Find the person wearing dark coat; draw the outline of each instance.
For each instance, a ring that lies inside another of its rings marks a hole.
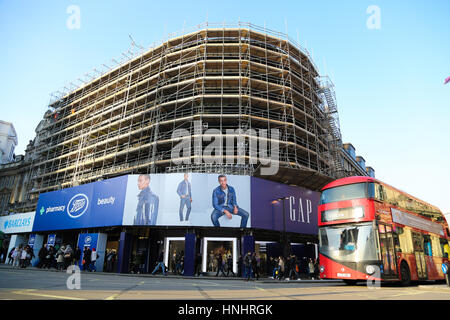
[[[41,249],[40,249],[38,253],[39,261],[37,267],[40,268],[44,267],[45,265],[46,255],[47,257],[48,251],[46,245],[44,244]]]
[[[79,264],[81,257],[81,251],[79,247],[77,246],[74,252],[73,257],[74,263],[75,265],[79,265]]]
[[[216,257],[218,265],[217,266],[217,270],[216,277],[219,276],[219,275],[220,270],[225,277],[226,277],[226,274],[224,273],[223,264],[223,260],[222,255],[223,254],[219,253],[218,254]]]
[[[89,271],[91,271],[90,264],[91,266],[91,257],[92,251],[88,248],[90,247],[85,247],[83,253],[83,271],[87,270],[86,269]]]

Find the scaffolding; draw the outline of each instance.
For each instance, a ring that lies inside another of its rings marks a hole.
[[[316,79],[319,83],[318,93],[321,98],[322,103],[320,108],[323,112],[322,122],[324,127],[327,128],[325,135],[328,147],[323,156],[327,158],[329,165],[327,175],[337,178],[342,178],[348,175],[344,169],[342,162],[341,152],[342,146],[342,135],[341,135],[336,96],[333,83],[328,76],[323,76]]]
[[[207,23],[196,27],[193,31],[174,36],[147,50],[131,50],[115,68],[97,72],[98,76],[76,88],[72,87],[53,96],[33,150],[35,157],[31,166],[30,194],[36,196],[40,193],[125,174],[176,172],[211,172],[259,176],[261,167],[254,160],[269,160],[251,150],[260,139],[248,130],[279,129],[279,170],[277,174],[267,178],[285,183],[291,183],[317,190],[330,180],[337,165],[333,157],[335,150],[330,142],[330,133],[336,146],[340,140],[339,126],[330,119],[337,119],[337,108],[328,97],[333,94],[321,86],[318,72],[308,52],[284,34],[247,23],[240,22],[232,25]],[[222,140],[224,163],[202,163],[196,151],[205,149],[210,142],[195,139],[206,129],[214,129],[215,134],[210,137]],[[192,140],[190,155],[186,164],[174,164],[171,151],[181,141],[172,134],[178,129],[185,129]],[[235,129],[235,139],[244,143],[235,148],[232,154],[225,154],[226,132]],[[202,123],[200,130],[195,123]],[[274,141],[269,137],[270,146]]]

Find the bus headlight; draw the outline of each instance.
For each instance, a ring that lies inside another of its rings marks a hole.
[[[365,269],[366,269],[366,273],[369,274],[373,274],[376,270],[376,266],[371,265],[367,265]]]
[[[320,270],[319,268],[321,274],[322,273],[325,271],[325,267],[324,266],[320,266]]]

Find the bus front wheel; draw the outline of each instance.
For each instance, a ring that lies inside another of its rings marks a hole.
[[[400,272],[401,270],[401,284],[404,286],[409,286],[411,283],[411,278],[409,268],[406,262],[402,262],[401,265]]]

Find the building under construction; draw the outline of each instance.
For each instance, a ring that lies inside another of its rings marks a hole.
[[[253,25],[241,23],[237,26],[214,27],[209,24],[192,32],[175,37],[137,55],[80,87],[51,100],[48,111],[38,128],[32,153],[31,176],[28,188],[32,200],[41,193],[129,173],[196,172],[219,172],[259,176],[261,167],[252,150],[252,141],[261,139],[249,136],[249,129],[278,129],[279,135],[276,142],[269,136],[269,144],[279,143],[279,169],[277,174],[265,178],[317,190],[337,174],[340,166],[339,151],[342,146],[333,87],[328,78],[321,78],[308,53],[284,34],[257,27]],[[194,138],[201,133],[194,127],[197,120],[204,129],[214,129],[224,142],[227,129],[237,130],[234,138],[245,143],[237,144],[233,154],[222,152],[229,158],[223,163],[204,163],[196,159]],[[193,151],[187,161],[180,165],[174,163],[170,153],[180,140],[173,137],[175,129],[186,129],[191,134]]]
[[[342,143],[333,84],[328,77],[321,77],[308,52],[284,34],[244,23],[233,25],[204,25],[170,38],[146,51],[132,40],[132,48],[115,67],[108,67],[78,87],[72,86],[54,96],[44,117],[37,127],[35,139],[28,145],[25,156],[8,167],[0,166],[0,186],[5,182],[6,187],[0,190],[0,196],[6,200],[0,204],[0,210],[17,213],[3,224],[11,236],[10,247],[31,241],[36,247],[66,243],[82,248],[94,238],[102,242],[101,250],[117,250],[118,272],[149,272],[164,245],[166,266],[175,251],[185,250],[185,275],[192,275],[197,255],[202,255],[202,272],[211,272],[209,252],[232,254],[233,270],[237,271],[238,254],[245,255],[249,250],[258,254],[262,260],[288,253],[291,244],[291,253],[304,258],[317,258],[317,219],[320,188],[334,179],[349,175],[373,175],[362,157],[357,157],[353,145]],[[225,211],[217,210],[218,188],[227,192],[225,204],[239,192],[240,206],[233,207],[237,216],[225,218]],[[215,174],[230,174],[230,190],[217,187],[217,181],[223,179]],[[267,174],[266,167],[276,167],[275,172]],[[33,221],[30,225],[23,226],[23,221]],[[174,153],[182,144],[182,152]],[[147,198],[145,215],[142,209]],[[150,174],[153,180],[150,193]],[[99,251],[102,258],[107,251]]]

